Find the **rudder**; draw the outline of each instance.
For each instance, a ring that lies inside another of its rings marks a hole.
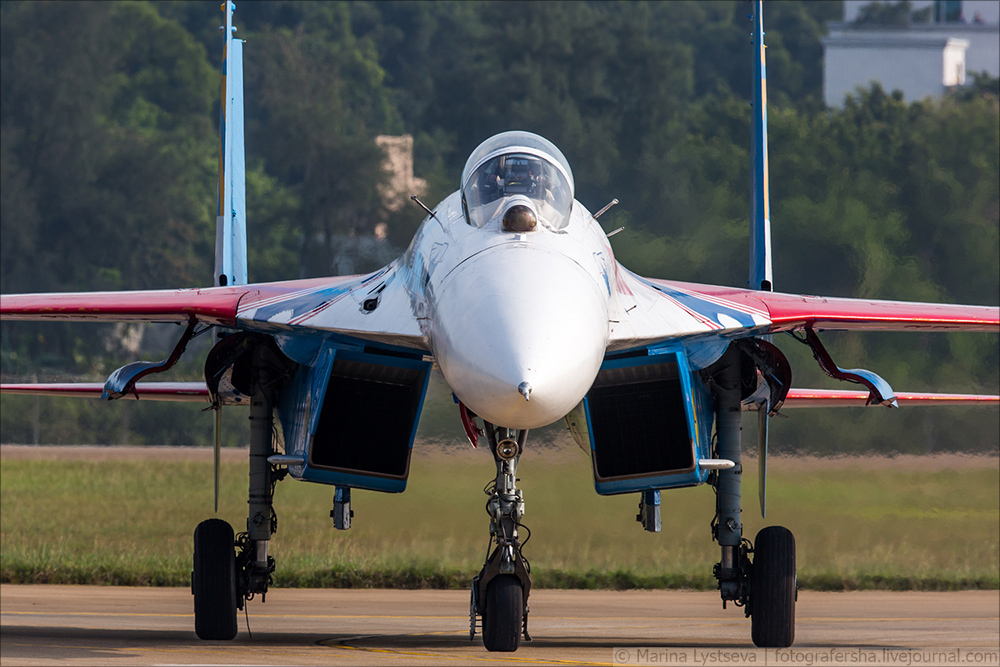
[[[772,275],[769,207],[767,142],[766,76],[764,34],[762,23],[762,0],[755,0],[753,14],[754,63],[753,78],[753,121],[751,154],[753,163],[750,244],[750,264],[749,287],[756,290],[773,291]]]
[[[223,4],[226,15],[220,129],[219,174],[216,241],[215,285],[242,285],[248,283],[247,266],[245,163],[243,77],[243,41],[232,36],[236,30],[232,25],[232,14],[236,4],[228,0]]]

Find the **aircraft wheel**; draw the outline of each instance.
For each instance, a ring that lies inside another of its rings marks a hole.
[[[791,646],[794,640],[795,620],[796,581],[795,544],[792,532],[782,526],[771,526],[763,529],[757,534],[754,546],[754,557],[751,576],[750,596],[753,644],[763,648],[782,648]]]
[[[231,640],[237,635],[237,595],[234,541],[234,531],[227,522],[219,519],[209,519],[199,524],[194,533],[194,569],[192,575],[192,591],[194,596],[195,618],[196,635],[202,640]]]
[[[512,575],[503,575],[495,578],[488,584],[486,596],[486,608],[483,617],[482,633],[485,647],[488,651],[505,652],[512,652],[517,650],[522,631],[524,606],[522,585],[517,577]]]

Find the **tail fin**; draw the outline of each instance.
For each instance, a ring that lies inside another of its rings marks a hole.
[[[768,183],[766,84],[764,32],[762,27],[761,0],[755,0],[753,16],[754,25],[753,32],[754,45],[753,100],[752,156],[753,168],[752,185],[749,288],[768,291],[772,290],[771,244],[770,231]]]
[[[762,20],[762,0],[753,0],[753,37],[754,55],[753,82],[752,144],[751,153],[753,165],[751,211],[749,288],[772,292],[772,277],[769,200],[767,142],[766,75],[764,35]],[[766,495],[769,405],[767,401],[758,408],[758,463],[759,503],[762,517],[766,516]]]
[[[236,3],[226,0],[223,5],[226,15],[221,103],[219,173],[215,276],[216,285],[241,285],[248,283],[247,270],[245,175],[245,166],[242,40],[233,37],[236,30],[232,25],[232,14]]]

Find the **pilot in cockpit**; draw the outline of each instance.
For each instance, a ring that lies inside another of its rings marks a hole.
[[[501,158],[496,158],[490,162],[482,172],[482,176],[479,186],[481,203],[485,204],[494,201],[503,195],[504,180],[500,174],[501,169],[500,164]]]

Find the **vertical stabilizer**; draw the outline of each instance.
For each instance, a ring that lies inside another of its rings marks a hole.
[[[754,50],[752,116],[753,120],[751,153],[753,165],[751,210],[750,259],[749,285],[751,289],[772,291],[772,275],[768,183],[766,80],[764,33],[762,25],[761,0],[754,0],[753,5],[753,40]]]
[[[767,147],[767,108],[765,50],[761,0],[753,0],[753,49],[754,53],[752,113],[752,141],[751,154],[753,166],[751,202],[750,256],[749,288],[771,292],[773,288],[772,277]],[[762,518],[766,513],[766,487],[769,405],[766,401],[762,406],[758,406],[758,455],[759,501]]]
[[[244,123],[243,90],[243,41],[233,37],[236,30],[232,24],[232,14],[236,4],[228,0],[223,6],[226,13],[221,103],[219,172],[215,276],[215,285],[239,285],[248,283],[247,270]]]

